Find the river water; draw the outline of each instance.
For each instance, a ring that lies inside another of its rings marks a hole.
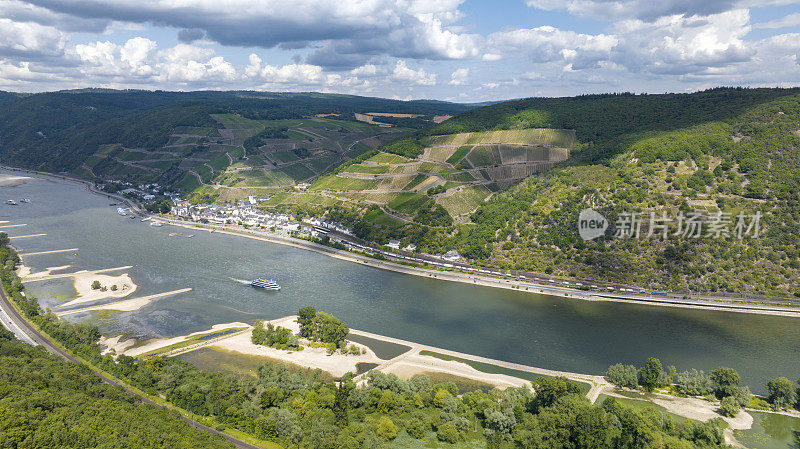
[[[167,226],[156,227],[120,216],[107,198],[87,192],[84,185],[36,178],[16,187],[0,187],[0,219],[27,226],[0,229],[13,236],[47,233],[43,236],[11,240],[21,253],[78,247],[78,252],[28,256],[24,262],[35,271],[54,266],[73,265],[64,272],[132,265],[128,272],[140,288],[132,297],[159,293],[189,287],[191,292],[160,299],[137,311],[124,313],[92,312],[67,319],[96,323],[106,336],[122,334],[134,337],[169,337],[204,330],[217,323],[275,318],[295,313],[300,306],[312,305],[340,317],[354,328],[448,349],[545,368],[601,375],[609,365],[618,362],[640,365],[651,355],[681,370],[693,367],[707,371],[721,365],[735,367],[755,392],[763,392],[765,380],[778,376],[797,378],[800,374],[800,319],[794,318],[616,303],[594,302],[440,281],[375,269],[304,250],[245,238]],[[67,279],[27,283],[27,287],[45,306],[54,307],[76,293]],[[283,286],[280,292],[259,291],[239,281],[257,277],[271,277]],[[30,204],[5,205],[5,199],[31,198]]]

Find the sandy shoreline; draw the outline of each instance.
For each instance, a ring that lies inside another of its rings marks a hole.
[[[17,176],[5,174],[0,174],[0,187],[15,187],[25,183],[28,180],[30,180],[34,178],[23,176]]]

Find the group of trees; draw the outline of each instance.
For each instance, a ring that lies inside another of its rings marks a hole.
[[[321,311],[317,311],[314,307],[308,306],[300,309],[298,313],[298,323],[300,327],[300,336],[310,340],[334,345],[335,348],[343,348],[346,343],[345,339],[350,331],[346,323],[328,313]]]
[[[219,436],[195,429],[172,414],[155,406],[142,403],[121,388],[106,384],[84,365],[66,361],[45,351],[41,346],[31,346],[16,339],[12,333],[0,325],[0,447],[12,449],[66,447],[79,449],[100,447],[115,448],[133,447],[158,449],[168,447],[234,448],[234,446]]]
[[[303,350],[302,346],[300,346],[299,339],[293,334],[291,330],[280,326],[275,326],[271,323],[267,323],[266,329],[262,320],[256,322],[252,331],[251,340],[254,344],[269,346],[279,349],[292,350]]]
[[[609,367],[605,376],[610,382],[620,387],[635,389],[641,387],[648,392],[658,388],[665,388],[680,396],[703,396],[720,401],[720,413],[726,416],[736,416],[741,408],[753,405],[753,401],[760,401],[753,398],[749,387],[740,385],[742,379],[735,369],[728,367],[718,367],[707,374],[700,370],[695,369],[679,372],[671,366],[664,370],[659,359],[650,357],[642,368],[637,369],[634,365],[615,364]],[[779,377],[766,382],[768,404],[775,409],[796,407],[800,410],[800,386],[785,377]]]

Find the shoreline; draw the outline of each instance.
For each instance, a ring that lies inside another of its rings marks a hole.
[[[154,215],[150,219],[165,224],[199,231],[216,232],[298,248],[346,261],[385,270],[438,280],[463,283],[530,293],[590,301],[601,301],[643,305],[768,315],[800,318],[800,308],[716,302],[705,300],[686,300],[686,301],[638,296],[622,297],[619,293],[613,294],[598,292],[590,292],[532,283],[456,272],[433,270],[405,265],[386,260],[377,259],[344,250],[340,250],[305,240],[243,230],[228,226],[187,222]]]
[[[350,262],[390,271],[433,279],[470,284],[587,301],[602,301],[655,306],[778,316],[800,318],[800,307],[769,305],[755,305],[741,302],[703,299],[681,300],[619,293],[589,292],[561,287],[485,276],[475,273],[469,274],[458,272],[433,270],[405,265],[386,260],[380,260],[348,251],[340,250],[305,240],[244,230],[228,226],[212,225],[176,220],[157,215],[147,215],[151,220],[188,229],[218,232],[307,250]],[[137,204],[127,198],[97,190],[93,182],[62,175],[17,168],[0,165],[0,169],[85,185],[88,192],[123,202],[143,215]]]

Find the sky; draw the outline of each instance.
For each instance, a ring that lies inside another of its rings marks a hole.
[[[91,87],[176,90],[320,91],[402,99],[435,99],[460,102],[476,102],[538,96],[560,96],[612,92],[691,92],[717,86],[800,86],[800,0],[495,0],[134,0],[0,0],[0,90],[34,92]]]

